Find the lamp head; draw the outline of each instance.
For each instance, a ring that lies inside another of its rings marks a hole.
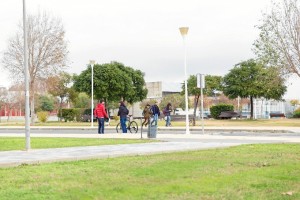
[[[94,65],[95,64],[95,60],[91,60],[89,61],[90,65]]]
[[[187,27],[180,27],[179,29],[182,36],[183,37],[185,37],[187,35],[189,28]]]

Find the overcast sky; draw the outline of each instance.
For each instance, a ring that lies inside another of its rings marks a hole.
[[[184,50],[183,41],[178,28],[182,26],[188,26],[189,30],[187,38],[187,69],[188,75],[200,73],[214,75],[224,75],[237,63],[254,57],[252,44],[258,35],[258,31],[255,27],[262,17],[262,12],[269,10],[270,0],[153,0],[108,0],[26,0],[27,12],[31,14],[45,11],[54,16],[62,19],[66,32],[66,39],[69,45],[69,67],[68,72],[78,74],[85,69],[91,58],[99,64],[116,61],[145,72],[145,81],[184,82]],[[17,25],[22,21],[22,0],[0,1],[0,23],[1,27],[0,38],[0,51],[3,52],[7,47],[7,40],[17,31]],[[299,94],[300,78],[295,77],[290,80],[286,98],[300,98]],[[7,72],[1,70],[0,79],[0,85],[7,87],[10,83],[7,78]]]

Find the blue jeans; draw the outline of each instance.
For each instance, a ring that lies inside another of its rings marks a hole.
[[[100,134],[104,134],[104,118],[98,118],[98,133]]]
[[[122,129],[123,134],[124,133],[127,133],[127,129],[126,125],[127,117],[120,117],[120,121]]]
[[[154,125],[157,125],[158,115],[159,114],[154,114],[153,118],[153,122],[152,120],[151,124],[152,126],[154,122]]]
[[[166,122],[166,126],[170,126],[171,125],[170,121],[171,123],[171,117],[170,116],[166,116],[167,118]]]

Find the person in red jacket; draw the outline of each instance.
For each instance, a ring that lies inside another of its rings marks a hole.
[[[94,114],[95,116],[98,120],[98,134],[104,134],[104,124],[105,118],[109,118],[106,112],[105,108],[105,104],[104,100],[101,100],[100,103],[99,103],[94,111]]]

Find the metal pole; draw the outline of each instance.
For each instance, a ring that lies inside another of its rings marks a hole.
[[[203,116],[204,112],[203,103],[203,84],[201,84],[201,114],[202,128],[202,134],[204,134],[204,121]]]
[[[90,60],[91,70],[91,127],[94,127],[93,121],[94,117],[94,111],[93,113],[94,109],[94,91],[93,76],[93,69],[95,62],[95,60]]]
[[[143,131],[142,118],[140,118],[141,132],[141,140],[143,137],[142,135]]]
[[[26,144],[26,148],[24,148],[28,151],[31,147],[30,146],[30,118],[29,99],[29,79],[28,60],[27,37],[26,10],[26,2],[27,1],[23,0],[23,18],[24,44],[24,66],[25,84],[25,128]]]
[[[186,36],[188,31],[188,27],[181,27],[180,30],[181,34],[183,38],[184,46],[184,63],[185,79],[185,102],[186,118],[186,134],[190,134],[189,127],[188,108],[188,98],[187,81],[187,64],[186,62],[187,58],[186,41]]]
[[[94,105],[94,100],[93,85],[93,64],[91,64],[91,127],[95,126],[93,124],[93,123],[94,113],[93,115]]]

